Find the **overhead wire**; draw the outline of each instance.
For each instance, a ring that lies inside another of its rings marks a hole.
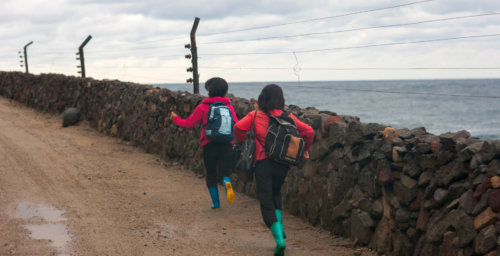
[[[298,21],[285,23],[266,26],[245,29],[229,31],[212,33],[208,34],[197,35],[197,37],[208,36],[223,34],[254,30],[261,29],[269,28],[288,25],[303,23],[321,20],[330,19],[348,16],[365,13],[378,11],[397,8],[412,5],[428,2],[431,2],[435,0],[424,0],[426,1],[421,1],[404,4],[388,7],[374,9],[368,10],[349,13],[345,14],[330,16],[320,18]],[[98,48],[112,47],[129,45],[142,44],[161,42],[170,41],[180,39],[185,39],[189,36],[183,36],[181,37],[170,38],[168,39],[156,40],[141,42],[137,42],[121,44],[101,46]],[[48,49],[42,49],[45,50],[50,50],[55,48],[50,48]],[[65,48],[69,51],[73,48]],[[89,47],[92,48],[92,46]]]
[[[488,16],[500,15],[500,13],[490,13],[486,14],[472,15],[456,17],[423,21],[407,23],[380,26],[360,28],[344,30],[322,32],[310,33],[293,35],[283,36],[277,36],[260,38],[248,39],[233,40],[212,42],[205,42],[207,43],[200,42],[196,44],[200,45],[217,44],[240,42],[257,41],[277,39],[284,38],[289,38],[307,36],[323,35],[332,34],[351,32],[358,31],[375,29],[408,26],[429,23],[445,21],[461,19],[481,17]],[[184,46],[180,44],[171,45],[129,49],[103,50],[94,51],[94,50],[87,51],[84,53],[90,54],[96,52],[109,52],[132,51],[163,48],[181,47]],[[64,51],[46,51],[42,53],[49,53],[62,52]],[[32,49],[36,52],[39,52],[38,49]]]
[[[90,74],[90,73],[94,74],[107,75],[124,76],[127,77],[144,78],[156,80],[171,81],[177,82],[180,83],[180,81],[178,80],[166,79],[162,78],[148,77],[139,76],[129,75],[119,74],[103,73],[95,72],[87,70],[86,72]],[[54,70],[57,70],[62,71],[60,70],[71,72],[75,72],[75,71],[64,69],[57,68]],[[40,68],[44,68],[45,67],[33,66],[32,67]],[[183,80],[182,82],[184,82]]]
[[[382,93],[399,94],[422,95],[439,96],[456,97],[479,98],[489,98],[500,99],[500,96],[495,96],[473,95],[466,95],[448,94],[434,93],[412,92],[406,92],[388,91],[374,90],[356,89],[338,88],[326,87],[304,86],[297,86],[279,85],[282,87],[300,88],[315,89],[323,89],[330,90],[345,91],[368,92]],[[264,85],[250,85],[246,84],[245,86],[257,86],[261,87]]]
[[[89,71],[87,72],[89,73],[105,75],[112,75],[128,77],[143,78],[151,79],[156,80],[170,81],[174,81],[179,83],[181,81],[177,80],[167,79],[160,78],[146,77],[140,76],[128,75],[118,74],[104,73],[100,73]],[[181,82],[186,82],[184,81],[183,81]]]
[[[243,53],[217,53],[199,54],[202,56],[208,56],[223,55],[227,56],[242,55],[259,55],[282,54],[303,53],[326,51],[344,50],[351,49],[367,48],[384,46],[403,45],[412,44],[425,43],[442,41],[446,41],[463,39],[478,38],[489,37],[500,36],[500,34],[491,34],[489,35],[467,36],[463,37],[459,37],[439,39],[425,40],[409,42],[393,43],[380,44],[372,45],[349,47],[330,48],[322,49],[309,50],[297,51],[289,51],[277,52]]]
[[[356,12],[339,15],[325,17],[319,18],[300,21],[284,23],[280,24],[265,26],[245,29],[228,31],[224,32],[220,32],[208,34],[197,35],[198,37],[203,36],[208,36],[224,34],[253,30],[264,29],[274,27],[303,23],[315,21],[319,20],[330,19],[348,16],[364,13],[372,12],[390,9],[396,8],[423,3],[427,2],[431,2],[434,0],[424,0],[426,1],[421,1],[404,4],[395,6],[388,7],[375,9]]]
[[[162,58],[179,57],[180,57],[184,58],[185,56],[186,55],[182,55],[178,54],[180,55],[170,55],[164,56],[146,57],[128,57],[110,58],[101,58],[85,57],[86,61],[88,59],[98,60],[111,59],[113,60],[118,59],[147,59]]]
[[[487,16],[500,15],[500,13],[488,13],[490,14],[485,14],[464,16],[449,18],[424,21],[417,22],[388,25],[379,26],[362,28],[343,30],[323,32],[311,33],[283,36],[277,36],[260,38],[250,39],[232,40],[226,41],[210,42],[202,43],[204,42],[197,43],[197,45],[216,44],[238,42],[255,41],[276,39],[285,38],[320,35],[341,33],[366,30],[384,28],[396,27],[422,24],[436,22],[452,20],[470,18],[480,17]]]
[[[397,68],[373,68],[369,67],[355,68],[320,68],[314,67],[308,68],[304,68],[300,67],[301,70],[329,70],[338,71],[361,70],[495,70],[500,69],[500,67],[419,67]],[[293,70],[293,67],[199,67],[199,69],[216,69],[239,70]],[[131,67],[127,66],[126,69],[186,69],[187,67],[174,66],[160,67]],[[123,68],[123,66],[103,66],[85,65],[85,67],[102,68]],[[44,63],[52,66],[72,66],[75,64],[58,64]]]

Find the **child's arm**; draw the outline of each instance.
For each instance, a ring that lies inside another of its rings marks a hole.
[[[174,113],[172,111],[172,117],[175,124],[184,129],[191,129],[201,122],[203,119],[203,113],[200,108],[201,104],[197,107],[196,107],[192,114],[185,120],[179,117]]]
[[[238,142],[242,142],[248,139],[247,136],[246,132],[250,131],[253,120],[254,119],[255,111],[253,111],[248,114],[245,117],[235,124],[234,129],[234,133],[235,137]]]

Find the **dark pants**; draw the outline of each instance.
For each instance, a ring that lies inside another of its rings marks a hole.
[[[222,178],[227,176],[231,173],[232,150],[232,143],[223,143],[225,144],[211,142],[207,144],[203,147],[203,157],[206,169],[207,174],[206,179],[206,183],[208,188],[217,186],[218,182],[222,183]]]
[[[277,221],[275,210],[277,209],[282,210],[282,199],[281,188],[287,175],[289,169],[288,165],[281,163],[269,158],[257,162],[255,168],[255,172],[257,191],[259,197],[262,215],[265,223],[268,228]]]

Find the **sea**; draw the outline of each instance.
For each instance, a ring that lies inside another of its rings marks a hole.
[[[347,115],[358,116],[363,123],[377,123],[398,128],[413,128],[422,126],[426,128],[428,132],[438,135],[447,132],[466,130],[470,132],[472,137],[478,137],[482,139],[500,139],[500,79],[462,79],[460,80],[416,80],[340,81],[300,82],[300,88],[298,82],[245,82],[229,84],[229,93],[241,98],[256,99],[265,85],[272,83],[282,86],[287,105],[296,105],[302,108],[310,107],[335,112],[339,115]],[[176,91],[193,92],[192,84],[160,84],[156,86]],[[207,95],[204,84],[200,84],[200,94]],[[493,96],[498,98],[464,97],[456,95],[475,96]],[[410,93],[425,93],[423,94],[408,94]]]

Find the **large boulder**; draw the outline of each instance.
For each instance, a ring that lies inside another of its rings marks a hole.
[[[477,142],[473,144],[469,146],[468,146],[459,152],[458,153],[458,160],[463,162],[464,161],[470,160],[476,153],[480,152],[483,146],[483,142]]]
[[[332,220],[336,220],[342,218],[346,218],[350,216],[351,216],[351,211],[352,209],[348,202],[346,200],[342,200],[338,205],[333,208],[332,215]]]
[[[329,135],[327,143],[330,148],[341,147],[345,146],[346,140],[346,135],[347,125],[344,123],[332,122],[330,125],[329,131]]]
[[[477,203],[476,199],[474,197],[474,191],[470,190],[468,190],[468,191],[462,194],[460,198],[460,205],[463,210],[468,214],[470,215],[472,214]]]
[[[470,133],[464,130],[454,133],[449,132],[447,133],[442,134],[439,136],[440,140],[440,141],[445,149],[454,149],[457,142],[459,138],[464,138],[466,139],[470,137]]]
[[[357,164],[354,164],[350,165],[346,165],[341,171],[343,179],[345,189],[355,188],[353,187],[357,184],[359,171],[359,165]]]
[[[369,248],[374,251],[380,251],[386,253],[392,251],[392,233],[388,225],[389,220],[387,218],[383,217],[379,222],[370,242],[368,248]]]
[[[466,192],[471,189],[472,189],[472,185],[469,180],[465,179],[463,180],[457,181],[450,185],[448,190],[449,192],[450,200],[454,200],[458,198]]]
[[[456,247],[462,248],[467,246],[468,245],[473,242],[473,241],[476,236],[477,232],[474,225],[474,218],[466,213],[466,212],[462,210],[458,210],[454,227],[455,227],[457,234],[457,243]]]
[[[416,199],[418,192],[419,188],[418,185],[418,181],[409,177],[404,174],[401,174],[400,186],[396,193],[398,197],[399,202],[403,204],[408,206],[412,204],[412,202]]]
[[[378,198],[381,194],[382,190],[380,185],[375,182],[376,181],[375,176],[375,172],[368,166],[364,167],[359,174],[358,179],[358,183],[361,190],[368,193],[369,196],[373,198]]]
[[[394,180],[395,179],[392,173],[392,170],[389,161],[385,159],[382,159],[377,162],[377,167],[376,174],[377,182],[378,184],[383,186],[391,184]]]
[[[370,240],[372,239],[373,233],[372,227],[373,229],[376,225],[376,223],[367,212],[365,212],[358,210],[353,210],[351,217],[351,240],[358,239],[358,245],[365,245],[369,244]]]
[[[500,141],[493,141],[489,139],[486,139],[484,142],[480,152],[481,156],[481,160],[483,163],[487,163],[491,161],[497,154],[498,150],[500,150]]]
[[[458,161],[454,161],[449,164],[444,166],[443,166],[436,172],[435,177],[435,181],[436,185],[440,186],[447,187],[454,181],[466,175],[467,174],[463,172],[463,162]]]
[[[494,224],[499,220],[499,214],[495,212],[489,207],[487,209],[482,212],[482,213],[475,217],[474,222],[474,223],[476,230],[480,230],[487,226]]]
[[[495,189],[491,191],[488,197],[488,205],[496,212],[500,212],[500,189]]]
[[[80,118],[80,112],[78,109],[74,108],[69,108],[63,112],[63,127],[67,127],[71,125],[74,125],[78,123]]]
[[[347,129],[346,138],[345,143],[346,141],[346,145],[351,145],[353,146],[360,143],[364,142],[364,137],[363,137],[366,124],[364,124],[360,122],[351,122],[347,124]]]
[[[457,210],[450,210],[444,207],[433,214],[429,221],[428,228],[426,235],[426,239],[428,243],[433,243],[437,245],[442,244],[444,234],[455,226]]]
[[[444,240],[442,245],[440,246],[439,251],[439,256],[454,256],[456,255],[455,251],[457,250],[453,247],[453,241],[457,236],[456,232],[450,231],[449,231],[444,234]]]
[[[480,255],[484,255],[491,251],[493,251],[497,246],[497,234],[494,225],[490,225],[479,232],[479,233],[476,237],[473,244],[474,251],[475,253]]]

